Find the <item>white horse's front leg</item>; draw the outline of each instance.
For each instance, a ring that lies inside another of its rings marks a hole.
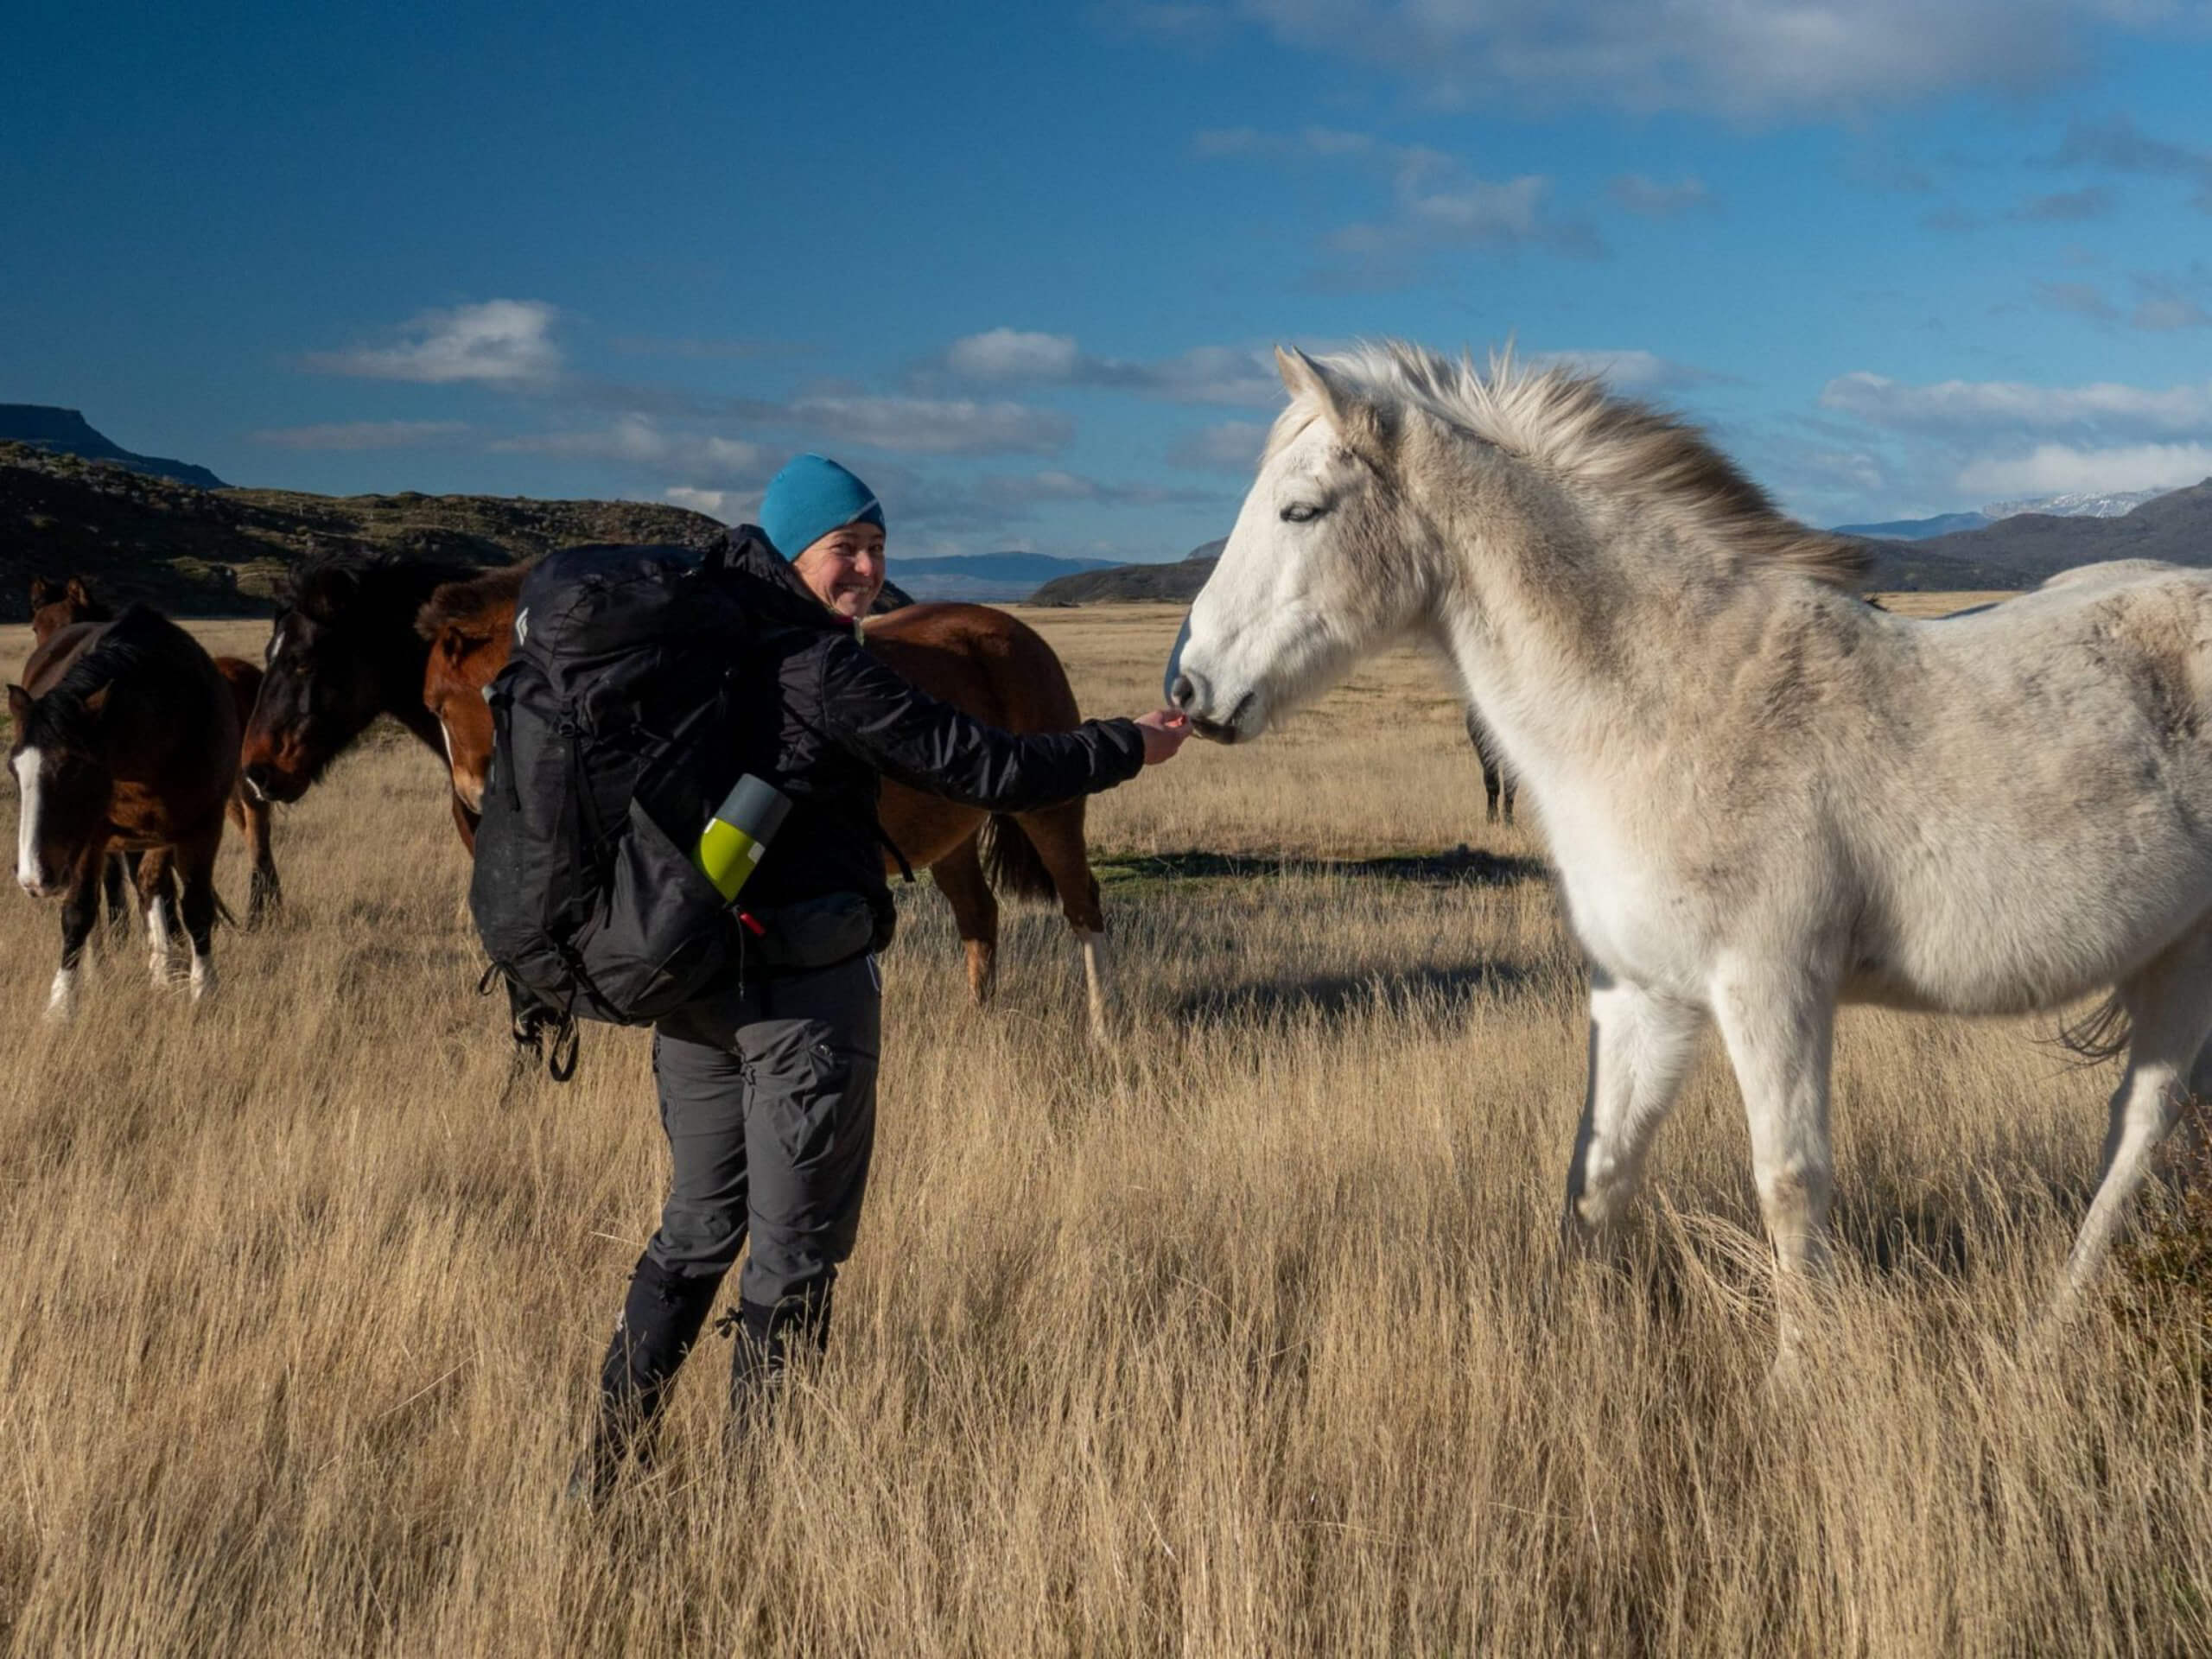
[[[1611,980],[1596,974],[1590,998],[1589,1068],[1586,1102],[1569,1168],[1562,1232],[1562,1243],[1605,1250],[1637,1185],[1652,1139],[1675,1100],[1693,1056],[1704,1012],[1696,1006]]]
[[[1732,969],[1715,985],[1714,1012],[1744,1096],[1762,1211],[1777,1255],[1779,1343],[1775,1374],[1786,1377],[1798,1365],[1802,1319],[1797,1304],[1808,1280],[1824,1279],[1831,1264],[1827,1228],[1834,1181],[1828,1109],[1835,1001],[1833,991],[1787,967]]]

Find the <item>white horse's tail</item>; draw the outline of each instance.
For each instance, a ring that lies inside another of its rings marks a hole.
[[[2079,1020],[2062,1024],[2058,1035],[2058,1043],[2087,1066],[2120,1058],[2132,1042],[2132,1023],[2119,995],[2110,995]]]

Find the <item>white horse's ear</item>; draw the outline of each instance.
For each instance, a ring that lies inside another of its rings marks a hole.
[[[1276,363],[1283,385],[1294,399],[1309,396],[1318,403],[1334,424],[1340,424],[1345,402],[1339,380],[1319,362],[1296,346],[1287,347],[1278,345],[1275,349]]]
[[[1345,447],[1379,466],[1389,451],[1392,426],[1377,404],[1359,395],[1340,375],[1297,348],[1277,346],[1275,354],[1279,373],[1293,398],[1310,396],[1318,404]]]

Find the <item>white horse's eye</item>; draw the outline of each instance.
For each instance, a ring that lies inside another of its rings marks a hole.
[[[1323,514],[1325,508],[1318,505],[1294,503],[1282,508],[1280,516],[1283,522],[1301,524],[1315,519]]]

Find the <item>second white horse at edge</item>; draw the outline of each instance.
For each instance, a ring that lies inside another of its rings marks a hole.
[[[1840,1001],[1979,1015],[2047,1010],[2102,988],[2127,1065],[2112,1103],[2102,1173],[2053,1305],[2063,1313],[2095,1273],[2190,1089],[2212,1087],[2202,1053],[2212,1026],[2212,573],[2139,561],[2078,569],[1981,615],[1930,623],[1884,613],[1847,592],[1864,568],[1858,544],[1791,521],[1694,429],[1572,373],[1449,359],[1395,342],[1321,359],[1277,353],[1290,400],[1168,671],[1172,697],[1206,737],[1243,743],[1376,650],[1414,637],[1442,652],[1537,809],[1591,980],[1588,1091],[1567,1173],[1564,1233],[1602,1245],[1621,1217],[1707,1021],[1717,1025],[1745,1103],[1759,1202],[1783,1277],[1778,1374],[1798,1366],[1804,1318],[1788,1281],[1827,1268],[1833,1174],[1829,1114],[1832,1033]]]

